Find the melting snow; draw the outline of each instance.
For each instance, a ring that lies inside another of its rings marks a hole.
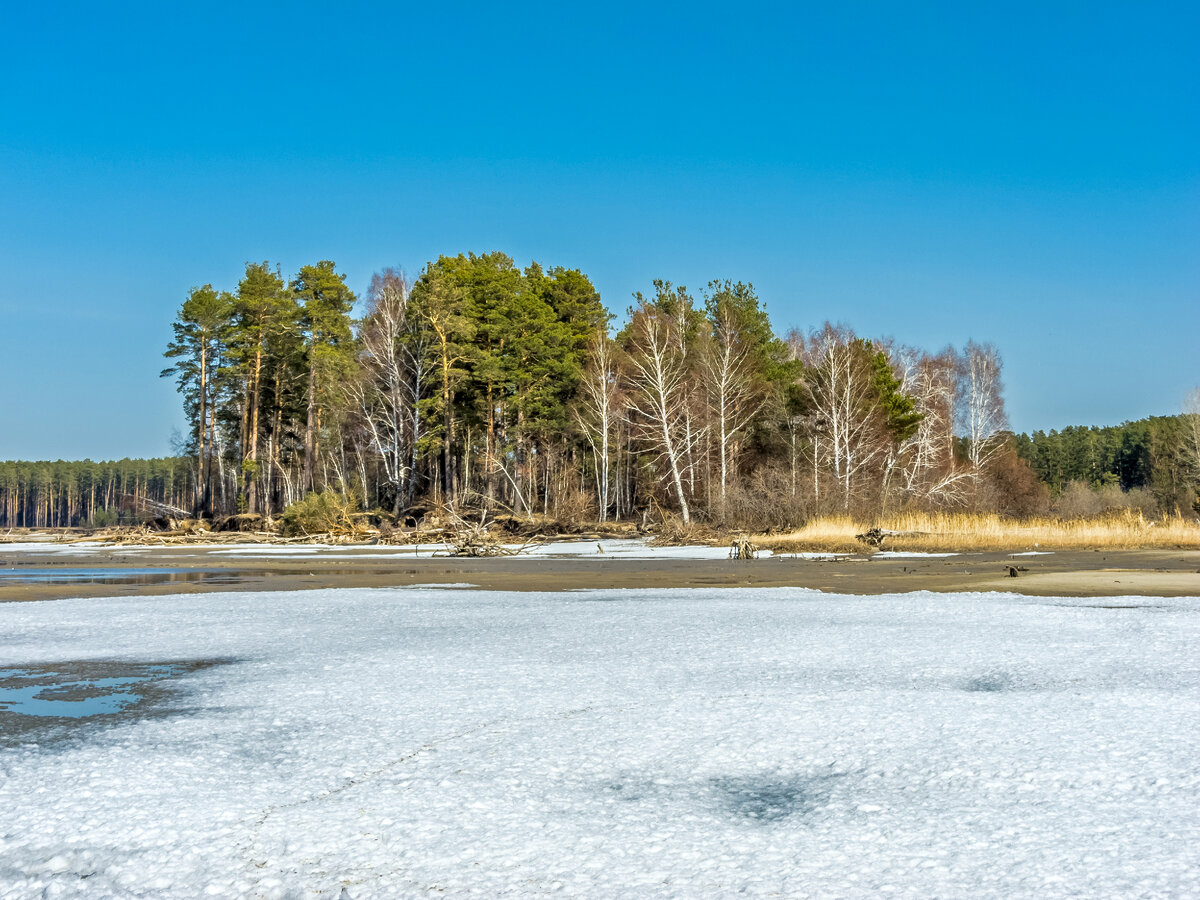
[[[915,558],[944,558],[959,555],[953,552],[930,552],[908,551],[878,551],[871,555],[875,559],[883,559],[888,558],[892,559]]]
[[[555,541],[537,545],[505,544],[508,549],[521,552],[521,557],[572,558],[586,557],[659,560],[664,559],[728,559],[730,550],[728,546],[657,546],[644,539],[607,539],[579,541]],[[415,556],[445,556],[451,551],[451,546],[442,542],[417,545],[379,545],[374,547],[359,545],[261,545],[215,549],[215,554],[250,556],[311,556],[317,554],[335,555],[339,559],[370,559],[411,558]],[[759,556],[770,557],[771,551],[763,550]]]
[[[1196,896],[1200,890],[1199,616],[1196,599],[1123,600],[1121,611],[1011,595],[839,597],[795,589],[603,591],[540,595],[422,588],[77,600],[0,605],[0,668],[86,659],[234,659],[230,664],[178,676],[177,713],[93,726],[82,720],[71,740],[0,750],[0,896],[263,896],[388,897],[421,895],[752,896]]]
[[[608,539],[599,541],[561,541],[544,544],[530,549],[523,555],[559,558],[574,558],[581,557],[661,560],[659,559],[729,559],[730,550],[728,546],[687,545],[683,546],[657,546],[643,539]],[[761,550],[758,555],[765,557],[772,555],[770,550]]]

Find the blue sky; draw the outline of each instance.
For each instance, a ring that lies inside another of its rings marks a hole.
[[[1,18],[6,41],[0,60],[0,458],[93,458],[166,454],[182,416],[172,382],[157,378],[175,310],[193,284],[233,287],[246,260],[277,260],[286,270],[331,257],[360,292],[376,269],[397,264],[414,273],[440,253],[495,250],[587,271],[615,312],[656,276],[698,288],[714,277],[754,281],[779,331],[834,321],[931,349],[972,339],[997,343],[1004,358],[1009,413],[1017,430],[1103,423],[1174,412],[1200,377],[1200,12],[1197,4],[780,4],[776,5],[374,4],[235,4],[10,5]]]

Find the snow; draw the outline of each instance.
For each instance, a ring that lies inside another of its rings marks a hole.
[[[587,557],[599,559],[610,558],[657,560],[664,559],[729,559],[729,547],[696,545],[663,547],[654,545],[644,539],[604,539],[606,540],[560,541],[526,545],[513,543],[503,545],[510,550],[519,551],[522,557],[561,559]],[[360,545],[261,545],[214,549],[213,554],[239,556],[312,556],[318,554],[335,556],[339,559],[377,559],[443,556],[450,552],[451,546],[442,542],[417,545],[380,545],[372,547]],[[771,556],[771,550],[759,551],[761,557]]]
[[[6,543],[0,542],[0,558],[9,553],[46,553],[50,554],[59,553],[93,552],[105,545],[94,542],[84,542],[69,544],[36,541],[38,542],[18,542]]]
[[[670,559],[708,560],[729,559],[730,546],[685,545],[681,546],[657,546],[644,539],[605,539],[607,540],[559,541],[545,544],[528,549],[523,555],[538,557],[567,558],[589,557],[655,560]],[[758,556],[767,557],[772,556],[771,550],[761,550]]]
[[[1039,556],[1042,555],[1053,555],[1054,551],[1026,551],[1022,552],[1016,552],[1008,554],[1011,557]]]
[[[831,560],[850,558],[853,554],[841,552],[827,552],[807,551],[803,552],[781,551],[778,555],[785,558],[794,559]]]
[[[558,541],[528,545],[513,543],[503,545],[524,557],[565,559],[582,557],[656,560],[671,559],[728,559],[729,546],[655,546],[645,539],[604,539],[606,540]],[[448,555],[452,548],[448,543],[434,543],[401,545],[251,544],[217,544],[199,545],[215,556],[263,558],[277,558],[326,556],[341,559],[397,559]],[[124,554],[160,548],[139,545],[119,546],[93,543],[64,545],[50,545],[38,543],[0,545],[0,560],[6,550],[29,553],[95,552],[106,547],[118,549]],[[764,558],[772,555],[771,550],[761,550],[758,555]],[[832,554],[811,554],[812,558],[827,558]],[[810,554],[797,554],[806,559]]]
[[[0,605],[0,669],[90,659],[166,663],[219,658],[230,662],[176,677],[170,715],[81,720],[69,738],[0,749],[0,897],[59,896],[351,896],[710,896],[931,897],[1200,896],[1200,606],[1197,599],[1047,599],[998,594],[842,597],[798,589],[596,591],[550,594],[392,588],[57,601]]]
[[[873,559],[895,559],[918,558],[945,558],[960,555],[954,552],[930,552],[908,551],[878,551],[871,555]]]

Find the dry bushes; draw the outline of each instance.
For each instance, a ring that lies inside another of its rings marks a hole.
[[[301,537],[321,535],[339,535],[350,536],[368,530],[364,523],[365,516],[358,509],[358,503],[353,495],[341,494],[332,489],[308,494],[285,509],[279,520],[281,534],[286,537]]]
[[[1082,482],[1075,481],[1068,484],[1053,504],[1053,513],[1064,519],[1099,516],[1112,510],[1126,509],[1141,513],[1144,517],[1153,518],[1158,512],[1159,506],[1152,492],[1146,488],[1134,488],[1125,492],[1117,485],[1110,485],[1094,488]]]
[[[726,542],[725,536],[713,527],[695,520],[685,524],[680,518],[668,517],[653,536],[652,543],[659,546],[685,546],[718,544]]]

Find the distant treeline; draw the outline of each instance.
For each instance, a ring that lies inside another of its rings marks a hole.
[[[152,516],[160,505],[187,510],[195,504],[195,464],[187,458],[163,458],[108,461],[0,462],[0,528],[67,527],[141,522]]]
[[[1198,501],[1197,488],[1200,477],[1197,449],[1200,445],[1200,417],[1195,412],[1181,415],[1152,417],[1109,427],[1072,426],[1056,431],[1019,434],[1015,438],[1017,453],[1056,496],[1073,484],[1097,489],[1116,486],[1125,491],[1144,490],[1150,492],[1159,510],[1166,512],[1191,509]]]
[[[375,274],[362,307],[331,260],[303,267],[289,279],[269,263],[250,263],[232,291],[205,285],[191,289],[179,309],[163,375],[176,378],[190,424],[181,459],[108,463],[9,464],[0,479],[0,525],[74,525],[118,512],[148,514],[158,505],[208,517],[244,513],[270,518],[312,492],[335,491],[367,509],[411,519],[442,506],[582,522],[676,516],[747,528],[796,525],[816,515],[958,508],[1012,514],[1043,512],[1071,484],[1153,491],[1163,512],[1191,505],[1200,476],[1200,416],[1150,419],[1113,429],[1076,429],[1013,438],[1005,412],[999,352],[986,342],[933,352],[860,336],[840,324],[776,333],[752,285],[714,279],[697,295],[663,280],[633,297],[618,330],[590,279],[580,270],[531,264],[522,271],[503,253],[439,257],[413,281],[392,268]]]

